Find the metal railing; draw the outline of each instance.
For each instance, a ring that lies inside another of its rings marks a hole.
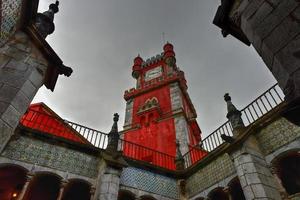
[[[282,103],[284,99],[284,95],[278,84],[275,84],[265,92],[253,101],[243,109],[241,110],[242,114],[242,118],[245,125],[246,126],[250,125],[251,124],[270,111],[281,103]]]
[[[275,84],[265,92],[245,107],[245,108],[241,110],[243,121],[246,127],[251,124],[260,118],[273,109],[281,103],[282,103],[284,99],[284,95],[278,84]],[[227,121],[205,138],[202,140],[198,148],[191,149],[190,151],[183,155],[185,162],[185,166],[188,167],[192,165],[199,160],[195,159],[195,156],[193,152],[195,149],[202,150],[207,153],[201,157],[201,159],[225,142],[223,140],[220,135],[233,136],[233,131],[231,125],[229,121]]]
[[[29,109],[22,118],[20,122],[23,126],[31,128],[73,141],[94,146],[101,149],[106,149],[108,141],[108,134],[81,125],[76,123],[65,120],[47,113]],[[118,149],[123,151],[123,155],[131,159],[144,161],[157,166],[172,170],[175,170],[175,157],[165,153],[131,142],[119,139]],[[242,118],[246,126],[251,124],[283,102],[284,96],[277,83],[253,101],[243,109],[241,110],[242,114]],[[185,167],[189,167],[206,156],[211,152],[225,142],[222,139],[221,135],[233,136],[233,131],[230,123],[228,120],[200,142],[200,144],[194,147],[190,147],[190,151],[183,155],[185,163]]]
[[[30,109],[24,114],[25,115],[21,118],[20,123],[24,126],[35,130],[39,130],[42,133],[47,133],[76,142],[86,144],[92,145],[96,147],[101,149],[105,149],[107,145],[108,138],[108,134],[80,125],[76,123],[61,119],[61,118],[43,112]]]
[[[141,145],[121,139],[119,139],[119,147],[118,145],[119,150],[123,152],[123,155],[129,158],[146,162],[156,166],[172,170],[175,170],[175,157],[170,155]]]

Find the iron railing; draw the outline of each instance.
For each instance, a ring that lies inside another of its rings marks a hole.
[[[282,103],[284,99],[284,95],[278,84],[275,84],[265,92],[249,104],[243,109],[241,111],[243,121],[246,127],[251,124],[260,118],[273,109],[281,103]],[[199,160],[195,159],[195,155],[192,151],[200,151],[201,149],[206,153],[202,158],[225,142],[223,140],[220,135],[233,136],[233,131],[231,125],[229,121],[227,121],[219,127],[209,135],[201,141],[199,147],[193,148],[188,152],[184,154],[185,166],[188,167],[192,165]]]
[[[96,130],[76,123],[65,120],[53,115],[31,109],[29,109],[22,118],[20,123],[24,126],[54,135],[77,142],[95,146],[96,147],[102,149],[106,149],[108,141],[108,134]],[[119,139],[119,144],[118,146],[119,150],[123,151],[123,155],[131,159],[144,161],[154,165],[172,170],[175,170],[175,157],[171,155],[131,142]],[[254,122],[284,101],[284,95],[278,85],[277,83],[253,101],[243,109],[241,110],[242,114],[242,118],[246,126],[247,126]],[[185,163],[185,167],[189,167],[206,156],[211,152],[225,142],[221,139],[221,135],[233,136],[233,131],[230,123],[228,120],[200,142],[198,146],[190,147],[190,151],[183,155]]]
[[[175,157],[170,155],[141,145],[121,139],[119,139],[119,147],[118,145],[119,150],[123,152],[123,155],[129,158],[142,161],[147,162],[153,165],[172,170],[175,170]]]
[[[270,111],[281,103],[282,103],[284,99],[284,95],[278,84],[275,84],[265,92],[254,100],[243,109],[241,110],[242,114],[242,118],[245,125],[246,126],[250,125],[251,124]]]

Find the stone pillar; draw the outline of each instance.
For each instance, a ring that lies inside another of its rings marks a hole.
[[[94,200],[95,191],[95,187],[91,187],[90,192],[90,200]]]
[[[108,166],[105,170],[104,174],[100,177],[100,181],[99,190],[98,200],[117,200],[118,196],[119,189],[119,185],[120,179],[121,171],[122,170],[111,167]]]
[[[68,183],[68,181],[66,180],[62,180],[60,184],[60,188],[58,198],[57,196],[57,200],[61,200],[63,197],[65,188]]]
[[[26,181],[22,189],[22,190],[19,195],[17,199],[18,200],[22,200],[26,198],[24,198],[26,194],[31,181],[33,178],[33,174],[29,173],[28,172],[26,179]]]
[[[278,177],[276,168],[273,166],[269,166],[272,174],[274,177],[276,184],[276,185],[283,200],[287,200],[288,199],[288,195],[284,187],[283,187],[281,179]]]
[[[2,151],[5,145],[17,126],[22,115],[24,114],[30,103],[40,87],[42,86],[47,67],[47,62],[39,52],[37,48],[31,42],[28,36],[24,33],[19,31],[14,36],[7,44],[0,49],[0,139],[0,152]]]
[[[274,179],[261,151],[260,150],[257,142],[255,136],[250,136],[243,144],[239,149],[231,153],[234,163],[245,197],[248,200],[261,199],[265,199],[282,200],[278,190]]]

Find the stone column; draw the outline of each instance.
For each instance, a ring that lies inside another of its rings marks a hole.
[[[57,200],[61,200],[63,197],[65,188],[68,183],[68,181],[66,180],[62,180],[60,186],[59,194],[57,198]]]
[[[90,200],[94,200],[95,188],[96,187],[91,187],[90,192]]]
[[[23,200],[27,192],[27,191],[32,179],[33,179],[33,174],[29,173],[28,172],[26,179],[26,181],[23,187],[21,192],[18,197],[17,200]]]
[[[108,166],[105,170],[104,174],[100,177],[99,194],[98,200],[117,200],[118,196],[119,189],[119,185],[120,179],[121,171],[122,170],[111,167]]]
[[[250,136],[243,144],[239,149],[231,153],[234,163],[245,197],[248,200],[261,199],[265,199],[282,200],[278,190],[274,179],[261,151],[260,150],[257,142],[255,136]]]
[[[2,151],[5,145],[17,126],[22,115],[24,114],[30,103],[40,87],[42,86],[47,67],[47,62],[31,42],[28,36],[24,33],[19,31],[14,36],[7,44],[0,49],[0,152]]]

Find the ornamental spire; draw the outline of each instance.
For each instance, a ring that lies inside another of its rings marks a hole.
[[[113,125],[111,129],[111,130],[108,135],[108,143],[107,150],[110,151],[117,151],[119,138],[118,128],[118,124],[117,123],[119,119],[119,117],[118,113],[115,113],[113,119],[114,123],[113,121]]]
[[[231,99],[231,98],[227,92],[224,96],[224,100],[226,101],[227,105],[227,110],[228,112],[226,116],[229,120],[234,130],[238,128],[243,128],[244,126],[243,119],[242,121],[241,115],[242,115],[240,111],[232,104]]]
[[[55,29],[54,20],[54,16],[59,10],[58,5],[59,7],[59,1],[56,1],[55,4],[53,3],[49,5],[49,9],[46,11],[42,13],[38,13],[36,18],[35,25],[38,31],[43,38],[45,38],[49,35],[53,33]]]

